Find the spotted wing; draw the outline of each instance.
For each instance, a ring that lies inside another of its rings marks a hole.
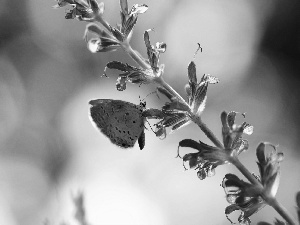
[[[126,101],[105,99],[99,99],[90,101],[91,107],[91,117],[93,121],[103,134],[107,136],[111,141],[113,143],[119,146],[124,148],[133,147],[135,143],[139,138],[144,131],[144,118],[142,115],[142,108],[139,106]]]

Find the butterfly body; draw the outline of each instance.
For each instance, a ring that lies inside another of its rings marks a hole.
[[[132,103],[120,100],[104,99],[96,99],[89,102],[91,106],[90,110],[90,114],[92,121],[103,134],[109,138],[112,143],[117,145],[123,148],[133,147],[137,139],[141,150],[144,148],[145,142],[144,126],[145,120],[144,116],[142,114],[144,109],[144,105],[136,105]]]

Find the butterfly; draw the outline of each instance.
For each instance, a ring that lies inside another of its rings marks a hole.
[[[145,118],[143,115],[143,111],[145,108],[145,102],[142,102],[138,105],[128,102],[120,100],[104,99],[95,99],[97,100],[92,100],[88,103],[91,105],[90,110],[90,114],[91,120],[102,133],[109,138],[112,143],[120,147],[124,148],[128,148],[133,147],[137,140],[141,150],[145,147],[145,135],[144,131],[145,127]]]

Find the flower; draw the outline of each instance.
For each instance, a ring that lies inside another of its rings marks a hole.
[[[125,73],[119,74],[116,86],[119,91],[122,91],[126,89],[126,83],[129,82],[136,84],[147,84],[152,82],[163,74],[164,69],[164,65],[158,66],[159,56],[160,52],[164,52],[166,49],[162,50],[162,47],[159,49],[150,45],[148,31],[145,31],[145,39],[148,42],[146,43],[149,60],[149,62],[153,62],[150,67],[145,69],[132,66],[131,65],[116,61],[112,61],[107,64],[104,71],[104,75],[106,75],[106,68],[112,69],[116,69],[121,71]],[[102,35],[102,40],[105,44],[109,38],[103,38],[103,36],[108,34],[100,33],[105,32],[98,27],[91,25],[88,29],[91,31]],[[115,48],[119,47],[118,40],[111,36],[109,40],[111,45]],[[140,55],[139,57],[146,62]],[[103,46],[103,52],[106,46]],[[167,45],[160,45],[163,46]],[[101,42],[101,40],[98,41]]]
[[[227,156],[225,152],[220,150],[219,148],[210,146],[200,141],[198,142],[195,141],[190,139],[185,139],[181,141],[180,140],[178,150],[180,146],[181,147],[189,147],[197,150],[199,152],[193,153],[189,153],[183,156],[183,162],[187,162],[189,163],[189,167],[192,168],[198,169],[197,175],[200,180],[202,180],[208,177],[215,175],[215,168],[219,165],[221,165],[227,162]]]
[[[258,161],[257,164],[258,164],[260,176],[254,176],[262,185],[262,187],[259,187],[253,184],[248,183],[241,180],[235,175],[231,174],[226,174],[223,180],[222,185],[226,194],[226,199],[231,205],[225,208],[225,214],[227,215],[236,210],[241,210],[242,212],[239,217],[238,220],[240,224],[250,224],[250,219],[249,217],[255,213],[268,204],[268,201],[274,199],[275,196],[278,189],[279,183],[280,163],[283,159],[283,153],[277,153],[277,150],[275,146],[269,143],[260,143],[257,148],[256,153]],[[271,151],[267,156],[266,151],[266,145],[273,147],[273,151]]]
[[[250,135],[253,131],[253,127],[245,122],[241,125],[234,124],[235,120],[236,112],[232,112],[228,113],[224,112],[221,115],[222,125],[223,123],[222,132],[223,136],[224,148],[214,147],[208,145],[200,141],[199,142],[189,139],[185,139],[179,142],[179,147],[189,147],[197,150],[197,153],[192,153],[186,154],[183,158],[183,162],[189,162],[190,168],[198,169],[197,175],[201,180],[211,176],[211,174],[214,175],[214,171],[216,167],[220,165],[225,164],[231,161],[231,157],[235,157],[248,148],[248,141],[242,138],[242,134],[245,133]],[[166,115],[161,123],[165,126],[169,126],[173,125],[172,129],[176,129],[189,119],[186,114],[182,113],[176,113],[177,117]],[[189,109],[196,113],[199,113],[199,109],[192,108],[198,105],[201,109],[203,103],[192,103],[197,100],[193,100],[192,93],[189,102],[192,105]],[[204,86],[199,85],[195,90],[201,89],[203,94],[197,97],[203,100],[207,97],[201,96],[206,95],[206,91]],[[175,108],[179,109],[179,106],[171,103],[170,106],[174,110]],[[182,112],[186,106],[182,105],[181,104]],[[163,113],[166,114],[166,110],[163,110]],[[158,131],[162,133],[161,129]],[[190,78],[191,80],[196,78]],[[202,82],[202,85],[206,84]],[[176,122],[181,120],[181,122]]]
[[[105,69],[104,72],[105,77],[106,75],[106,70],[107,68],[112,69],[116,69],[121,71],[125,73],[119,74],[116,85],[117,89],[117,90],[122,91],[126,89],[126,83],[129,82],[137,84],[146,84],[150,82],[151,80],[151,75],[152,73],[148,70],[143,69],[132,66],[131,65],[116,61],[112,61],[107,64]]]
[[[224,189],[226,196],[227,201],[231,204],[225,210],[225,214],[227,215],[237,210],[241,210],[242,211],[239,217],[238,216],[238,221],[240,225],[249,225],[251,222],[249,217],[264,207],[266,204],[260,195],[259,189],[254,185],[239,179],[236,175],[232,174],[226,174],[223,180],[222,185]]]
[[[116,28],[112,26],[101,17],[98,18],[107,30],[102,29],[98,25],[94,23],[87,25],[85,32],[84,38],[88,44],[88,48],[92,53],[113,51],[116,50],[124,44],[128,45],[131,38],[132,31],[137,21],[138,15],[147,11],[148,6],[135,4],[129,12],[128,11],[127,0],[120,0],[121,10],[121,24],[118,24]],[[89,33],[95,34],[98,37],[89,39],[87,38]]]
[[[162,73],[158,72],[161,70],[159,64],[158,66],[159,61],[160,53],[164,53],[166,50],[167,45],[165,43],[161,42],[157,42],[155,46],[151,45],[149,35],[149,31],[151,31],[151,28],[150,30],[146,30],[144,33],[144,40],[147,50],[148,59],[151,67],[154,73],[159,75],[158,76]]]
[[[207,92],[208,84],[214,84],[219,82],[218,78],[215,77],[208,74],[204,74],[201,79],[199,83],[197,83],[196,71],[196,67],[195,62],[191,61],[188,67],[188,74],[189,82],[186,86],[186,89],[188,101],[183,103],[178,101],[178,99],[173,97],[172,95],[162,88],[157,89],[162,93],[168,97],[171,102],[167,102],[163,108],[163,112],[165,113],[165,118],[157,124],[158,129],[157,132],[159,134],[163,134],[162,130],[164,130],[168,127],[172,127],[170,131],[174,131],[180,128],[189,124],[192,120],[191,118],[194,116],[200,116],[204,110],[207,97]]]
[[[94,23],[90,23],[92,24],[87,25],[84,36],[84,38],[87,43],[88,48],[92,53],[114,51],[120,48],[120,44],[119,40],[116,39],[114,35],[104,29],[100,27],[96,24]],[[88,33],[92,33],[96,35],[97,36],[96,38],[92,38],[88,41]]]
[[[67,5],[71,5],[72,9],[67,10],[66,13],[65,18],[68,19],[72,19],[76,18],[81,21],[94,21],[96,17],[102,16],[102,15],[104,11],[104,4],[102,1],[100,4],[95,0],[57,0],[57,4],[52,8],[59,8],[63,7]]]
[[[146,12],[148,8],[148,6],[144,4],[140,5],[137,4],[133,5],[133,6],[129,12],[128,9],[128,5],[127,0],[120,0],[121,12],[121,25],[119,25],[118,30],[119,32],[123,34],[123,40],[127,38],[131,34],[132,30],[136,23],[138,18],[138,14],[141,14]],[[113,31],[117,30],[116,28],[112,28]]]
[[[237,113],[233,111],[232,111],[228,113],[224,111],[224,112],[221,113],[222,131],[223,141],[224,147],[226,151],[230,151],[231,154],[236,156],[238,155],[242,152],[247,150],[249,145],[247,140],[242,138],[242,134],[244,133],[250,135],[253,133],[253,126],[245,122],[240,125],[235,124],[235,118]]]
[[[261,182],[264,187],[264,195],[270,198],[274,198],[276,194],[279,186],[280,176],[280,162],[282,162],[284,157],[282,153],[277,153],[276,145],[275,147],[274,145],[264,142],[266,143],[260,143],[258,147],[257,148],[256,153],[258,161],[257,164],[259,168]],[[274,149],[267,156],[266,152],[266,147],[267,145],[271,146]]]

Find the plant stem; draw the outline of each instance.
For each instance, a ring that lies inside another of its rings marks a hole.
[[[127,42],[123,42],[121,46],[126,53],[141,67],[144,69],[149,69],[152,67],[140,56],[141,55],[136,52],[138,51],[133,50],[129,43]]]
[[[263,190],[263,186],[262,185],[249,171],[239,160],[238,158],[233,156],[233,157],[230,158],[230,163],[231,163],[235,166],[236,166],[239,171],[253,184],[260,188],[262,190]]]
[[[224,149],[224,147],[222,143],[218,140],[214,134],[207,126],[207,125],[202,122],[201,117],[200,117],[196,115],[192,114],[191,118],[193,122],[197,124],[199,127],[205,134],[215,145],[215,146],[220,148],[223,149]]]
[[[268,199],[267,203],[275,209],[278,213],[279,214],[281,215],[283,219],[285,219],[288,224],[291,225],[295,225],[298,223],[294,221],[296,221],[286,208],[279,202],[278,202],[276,198],[272,198],[274,199]]]

